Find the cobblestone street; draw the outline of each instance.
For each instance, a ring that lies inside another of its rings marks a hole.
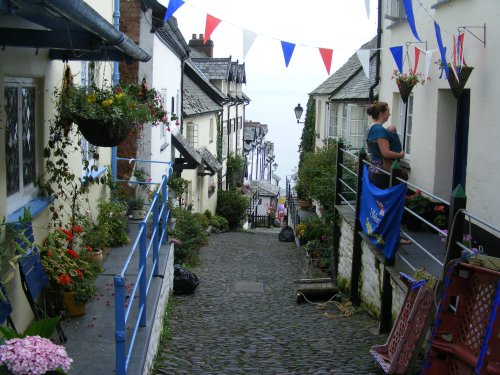
[[[159,359],[160,365],[156,374],[384,374],[369,353],[371,345],[385,343],[386,336],[377,334],[378,323],[360,309],[356,309],[354,316],[346,317],[332,304],[324,311],[309,303],[297,304],[293,293],[293,279],[301,278],[304,267],[302,256],[294,243],[279,242],[277,229],[247,232],[231,232],[209,236],[209,244],[201,249],[200,264],[194,271],[201,282],[194,295],[173,297],[174,303],[170,318],[170,334],[172,339],[167,342],[167,347],[160,348]],[[325,311],[337,317],[325,317]]]

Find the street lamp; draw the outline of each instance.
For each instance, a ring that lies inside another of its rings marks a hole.
[[[272,164],[273,168],[274,173],[277,169],[278,165],[276,162],[275,162],[276,163]]]
[[[297,124],[304,123],[299,121],[301,117],[303,112],[303,108],[301,107],[300,102],[294,109],[295,115],[297,120]]]

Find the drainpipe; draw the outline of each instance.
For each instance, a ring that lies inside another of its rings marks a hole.
[[[119,30],[120,10],[120,0],[114,0],[113,24],[116,30]],[[117,175],[117,146],[113,147],[112,148],[111,162],[112,176],[116,181]],[[115,61],[113,65],[113,78],[112,76],[113,85],[115,86],[119,84],[120,77],[119,72],[119,62]]]
[[[374,88],[379,84],[380,80],[380,56],[381,40],[382,28],[381,30],[382,20],[382,0],[378,0],[378,10],[377,33],[377,42],[376,61],[376,65],[375,80],[374,85],[370,86],[369,93],[369,100],[372,104],[374,100]]]

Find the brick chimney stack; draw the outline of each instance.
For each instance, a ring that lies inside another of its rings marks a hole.
[[[204,54],[208,57],[212,58],[213,56],[213,50],[214,44],[212,40],[210,38],[205,45],[203,42],[204,40],[204,34],[199,34],[199,38],[197,40],[196,35],[197,34],[192,34],[192,38],[189,42],[188,45],[191,49],[196,50]]]

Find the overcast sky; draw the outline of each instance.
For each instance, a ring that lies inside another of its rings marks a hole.
[[[185,0],[185,4],[175,12],[179,27],[187,42],[195,34],[205,33],[206,15],[210,14],[222,21],[211,35],[214,45],[214,57],[232,57],[233,61],[245,62],[247,83],[242,89],[252,102],[247,106],[246,119],[268,124],[269,130],[266,140],[274,142],[276,159],[278,166],[277,174],[282,178],[281,186],[284,186],[285,177],[292,174],[298,163],[298,147],[300,140],[302,125],[297,123],[292,109],[299,103],[305,108],[309,93],[327,79],[328,75],[319,51],[317,47],[334,49],[330,74],[334,73],[360,46],[368,41],[376,34],[377,0],[370,0],[370,17],[368,19],[364,0]],[[248,30],[258,35],[245,60],[243,60],[243,30]],[[296,44],[289,66],[286,67],[280,40]],[[164,5],[168,6],[168,0],[160,0]]]

